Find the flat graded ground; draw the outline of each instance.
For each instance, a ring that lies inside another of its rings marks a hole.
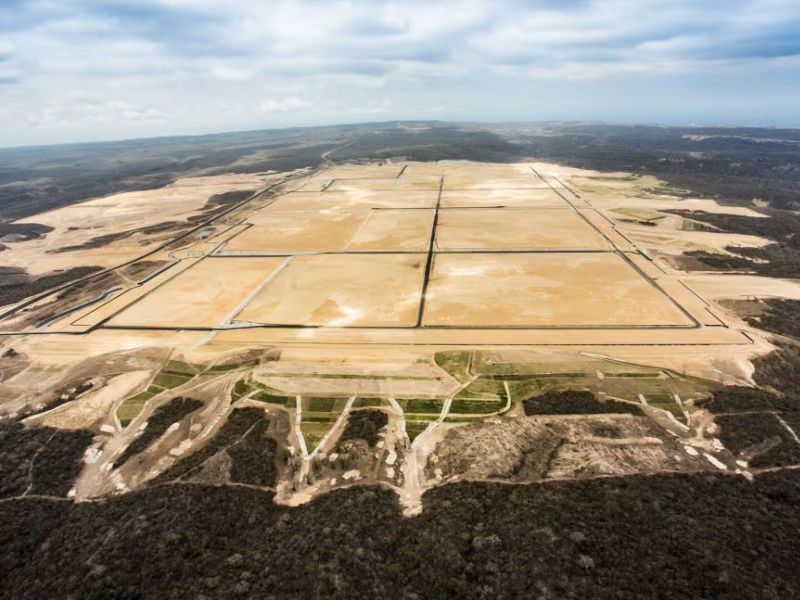
[[[521,250],[607,250],[610,244],[572,209],[549,208],[535,209],[488,209],[451,209],[440,211],[435,245],[442,250],[492,249]]]
[[[434,215],[434,210],[406,210],[389,209],[385,210],[373,210],[354,236],[346,250],[404,250],[427,251],[429,244]]]
[[[606,326],[690,326],[691,322],[667,297],[636,272],[616,253],[518,254],[474,254],[436,254],[428,289],[423,324],[437,326],[589,327]]]
[[[412,326],[416,323],[426,258],[425,254],[351,254],[334,255],[298,256],[268,285],[252,301],[238,316],[237,320],[264,324],[342,327],[351,326]]]
[[[443,190],[440,204],[442,208],[467,207],[498,207],[521,208],[525,207],[538,208],[565,208],[569,205],[549,187],[545,189],[492,189],[470,190]]]
[[[438,190],[440,186],[441,178],[435,177],[405,178],[401,177],[396,179],[334,179],[330,186],[327,187],[325,191],[335,192],[348,191],[413,191]]]
[[[378,208],[431,208],[435,206],[439,190],[413,191],[389,191],[359,190],[342,192],[329,191],[321,192],[292,192],[278,198],[270,207],[276,211],[337,209],[338,210],[356,210]]]
[[[345,247],[367,217],[369,212],[354,213],[327,211],[314,211],[280,212],[268,208],[253,215],[250,221],[253,225],[226,244],[224,251],[243,252],[251,251],[257,252],[288,253],[310,251],[339,251]]]
[[[176,328],[189,327],[215,327],[221,324],[242,301],[274,272],[286,259],[279,257],[209,258],[201,261],[191,268],[183,272],[124,310],[110,321],[111,325],[154,327],[162,326]]]

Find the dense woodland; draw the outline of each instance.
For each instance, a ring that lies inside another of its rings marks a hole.
[[[243,488],[189,485],[162,486],[101,501],[76,504],[32,499],[0,503],[0,568],[5,598],[512,598],[791,598],[800,596],[800,572],[791,558],[800,551],[800,478],[794,471],[761,475],[754,483],[729,475],[659,475],[522,485],[465,483],[446,485],[425,494],[425,510],[419,518],[401,518],[395,493],[378,488],[354,488],[330,493],[296,509],[274,506],[269,493]]]

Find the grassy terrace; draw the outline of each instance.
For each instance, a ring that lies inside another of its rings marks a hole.
[[[348,402],[348,398],[342,397],[302,397],[302,411],[300,428],[306,443],[306,448],[309,453],[313,452],[326,433],[331,429]]]
[[[432,421],[421,421],[415,420],[411,421],[407,420],[406,423],[406,432],[408,436],[410,442],[413,442],[416,437],[423,432]]]
[[[202,371],[202,367],[179,361],[169,360],[156,376],[146,390],[124,400],[116,412],[121,425],[125,427],[140,414],[147,402],[153,397],[165,391],[181,386],[189,381]]]
[[[472,353],[468,351],[456,351],[454,352],[440,352],[435,354],[434,360],[437,365],[459,382],[464,383],[470,379],[471,375],[470,371],[471,355]]]

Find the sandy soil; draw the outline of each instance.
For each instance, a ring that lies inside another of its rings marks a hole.
[[[44,224],[56,229],[40,239],[14,243],[11,252],[3,252],[2,262],[3,266],[22,266],[33,274],[85,265],[112,266],[143,254],[148,241],[162,237],[157,234],[138,234],[100,247],[59,253],[52,252],[64,247],[80,245],[96,237],[145,227],[171,221],[182,222],[199,211],[212,195],[232,191],[261,189],[271,177],[258,174],[230,174],[217,176],[185,178],[163,188],[118,194],[75,204],[36,215],[21,221]]]
[[[134,304],[112,319],[110,324],[117,325],[192,327],[215,327],[221,324],[234,309],[284,262],[283,258],[272,257],[254,258],[210,258],[202,261],[192,268],[180,274]]]
[[[512,209],[499,209],[489,208],[476,210],[451,209],[440,212],[436,238],[437,247],[444,250],[483,249],[560,250],[609,250],[609,243],[574,211],[568,208]]]
[[[460,207],[490,207],[501,206],[517,208],[529,207],[534,208],[565,208],[569,205],[557,194],[549,188],[539,189],[489,189],[476,191],[462,190],[443,190],[441,200],[441,207],[445,208]]]
[[[781,298],[800,299],[800,280],[784,280],[766,277],[746,275],[687,275],[681,279],[693,290],[702,296],[711,299],[760,298],[776,297]]]
[[[145,384],[151,376],[151,372],[145,370],[126,373],[110,378],[105,385],[96,391],[92,391],[79,399],[63,405],[43,415],[27,420],[30,422],[63,429],[80,429],[107,417],[113,405],[118,401],[130,395]]]
[[[378,208],[431,208],[435,206],[439,190],[419,191],[376,191],[366,190],[339,192],[326,190],[325,192],[313,193],[298,192],[294,193],[289,193],[277,199],[272,207],[277,211],[316,210],[336,209],[345,211]]]
[[[407,250],[424,251],[428,250],[431,229],[433,221],[433,210],[373,210],[346,247],[347,250]]]
[[[355,325],[382,326],[412,326],[416,321],[426,255],[355,255],[340,255],[299,256],[264,289],[259,293],[237,318],[245,322],[340,327]]]
[[[429,287],[424,320],[424,325],[537,326],[654,325],[691,325],[690,321],[660,292],[651,285],[615,254],[609,253],[579,254],[437,254]]]

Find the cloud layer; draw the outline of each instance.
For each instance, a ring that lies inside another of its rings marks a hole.
[[[269,2],[193,0],[7,0],[0,5],[0,134],[0,145],[139,136],[386,118],[434,118],[496,120],[592,118],[628,121],[736,121],[788,124],[796,117],[789,98],[797,93],[800,70],[800,4],[795,0],[415,0],[273,0]]]

